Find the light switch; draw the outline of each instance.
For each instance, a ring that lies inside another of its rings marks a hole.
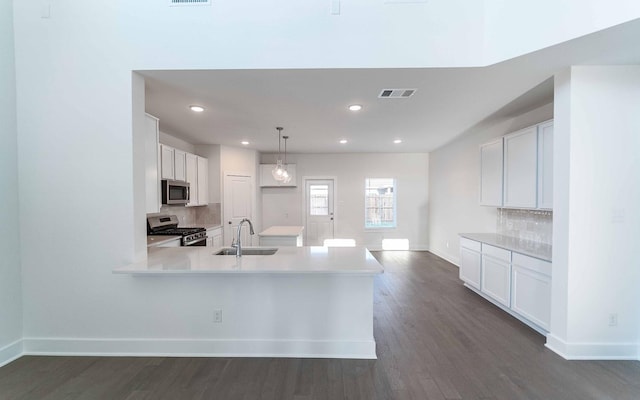
[[[330,11],[331,15],[340,15],[340,0],[330,0]]]
[[[41,9],[41,18],[45,19],[49,19],[50,18],[51,6],[49,2],[46,2],[42,4]]]

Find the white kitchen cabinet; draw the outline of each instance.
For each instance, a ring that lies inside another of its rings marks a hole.
[[[207,230],[207,246],[217,248],[223,247],[223,232],[222,227],[218,227]]]
[[[516,253],[513,253],[512,270],[512,309],[524,317],[547,331],[549,330],[551,307],[551,263]]]
[[[186,206],[192,206],[199,205],[199,200],[198,195],[199,191],[198,180],[198,158],[195,154],[186,153],[185,160],[185,170],[186,182],[190,184],[190,198],[189,202]]]
[[[296,164],[287,164],[287,171],[292,178],[289,183],[284,183],[277,181],[273,178],[272,171],[276,166],[276,164],[260,164],[260,187],[296,187],[297,184],[296,179]]]
[[[159,145],[159,138],[158,119],[146,113],[145,118],[145,130],[144,134],[145,142],[145,183],[146,205],[146,213],[156,213],[160,212],[161,201],[160,194],[160,187],[159,164],[160,160]]]
[[[186,152],[174,148],[174,179],[177,181],[186,181]]]
[[[470,289],[499,306],[504,310],[539,332],[545,334],[549,331],[551,307],[551,262],[529,256],[510,250],[467,238],[460,237],[460,277]]]
[[[480,205],[485,206],[490,206],[501,207],[503,198],[503,139],[500,138],[480,146]]]
[[[548,121],[538,125],[538,183],[537,208],[551,210],[553,207],[553,121]]]
[[[203,157],[197,156],[197,182],[196,180],[197,188],[197,201],[199,205],[207,205],[209,202],[209,188],[208,181],[209,183],[208,159]]]
[[[461,238],[459,278],[469,285],[479,290],[481,287],[481,262],[480,243],[463,238]]]
[[[161,179],[175,180],[174,165],[174,150],[172,147],[162,144],[161,145]]]
[[[481,291],[493,299],[506,307],[510,307],[511,299],[511,252],[503,249],[502,249],[482,243],[482,250],[481,285]]]
[[[181,247],[181,238],[176,238],[176,239],[166,242],[156,246],[157,247]]]
[[[537,208],[537,127],[533,126],[504,136],[504,175],[503,206],[506,208],[523,208],[530,209]]]

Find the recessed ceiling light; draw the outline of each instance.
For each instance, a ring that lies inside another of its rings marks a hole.
[[[248,145],[251,143],[247,141],[242,141],[241,144],[244,145]]]
[[[351,105],[347,108],[351,111],[360,111],[362,109],[362,105],[356,104],[352,104],[354,105]]]
[[[402,140],[400,139],[395,139],[393,142],[393,143],[398,144],[402,143]]]
[[[192,105],[189,107],[192,111],[197,112],[202,112],[204,111],[204,107],[197,105]]]
[[[345,139],[343,139],[339,141],[339,143],[344,144],[346,144],[348,141]]]

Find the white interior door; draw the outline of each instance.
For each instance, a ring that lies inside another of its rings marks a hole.
[[[225,174],[223,190],[224,194],[224,219],[223,223],[224,229],[224,242],[226,246],[231,245],[232,239],[236,236],[238,223],[244,218],[252,219],[252,177],[247,175]],[[243,246],[252,245],[252,238],[249,232],[249,228],[246,223],[242,232],[242,242]]]
[[[305,244],[311,246],[322,246],[325,239],[334,239],[334,179],[306,179],[305,182]]]

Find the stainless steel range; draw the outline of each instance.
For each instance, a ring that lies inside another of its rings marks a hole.
[[[206,229],[197,227],[189,228],[178,228],[178,218],[174,215],[161,215],[157,216],[152,216],[147,218],[147,231],[148,235],[163,235],[182,236],[181,242],[181,246],[206,246],[206,240],[207,238]]]

